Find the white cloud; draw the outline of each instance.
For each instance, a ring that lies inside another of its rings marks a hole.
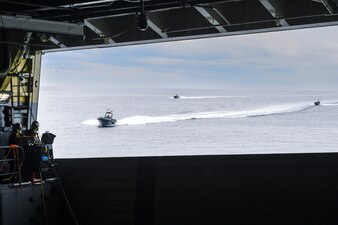
[[[140,63],[146,63],[152,65],[184,65],[187,63],[187,59],[182,59],[167,57],[150,57],[146,58],[142,58],[134,60]]]
[[[238,84],[243,86],[252,85],[260,85],[281,86],[281,81],[286,87],[290,86],[330,88],[338,88],[338,79],[336,73],[336,68],[338,64],[338,44],[335,39],[338,35],[338,29],[334,27],[321,28],[239,36],[174,42],[140,46],[122,47],[115,51],[111,49],[99,49],[51,54],[43,60],[43,74],[45,82],[62,82],[62,80],[73,80],[84,84],[86,83],[99,85],[140,86],[150,87],[151,85],[160,86],[214,86]],[[121,52],[126,55],[127,60],[119,56]],[[101,59],[102,63],[95,63]],[[145,55],[132,55],[137,53]],[[254,78],[257,82],[251,82]]]

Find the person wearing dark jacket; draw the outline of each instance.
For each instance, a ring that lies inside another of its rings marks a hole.
[[[37,121],[33,121],[31,125],[31,128],[28,130],[27,135],[27,136],[32,137],[33,141],[40,142],[39,131],[39,122]]]
[[[19,145],[20,139],[20,138],[22,135],[22,127],[20,123],[17,123],[13,125],[12,131],[9,137],[8,142],[8,146],[15,144],[13,145]]]
[[[33,121],[30,128],[27,133],[27,136],[30,137],[30,140],[33,141],[33,146],[29,146],[28,149],[27,153],[28,173],[30,179],[32,183],[40,182],[41,180],[39,177],[40,172],[40,168],[41,154],[40,150],[37,146],[37,145],[42,143],[41,142],[39,135],[39,122],[37,121]]]
[[[6,156],[8,160],[9,166],[9,173],[11,173],[10,177],[6,180],[11,180],[11,179],[16,177],[17,176],[13,176],[18,165],[16,165],[17,161],[17,158],[15,157],[20,157],[15,154],[18,152],[15,152],[16,148],[16,146],[22,144],[19,142],[21,142],[20,138],[23,136],[22,133],[22,127],[20,123],[17,123],[13,125],[11,134],[10,135],[8,140],[8,144],[9,148],[6,152]]]

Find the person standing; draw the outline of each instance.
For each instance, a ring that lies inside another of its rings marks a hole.
[[[30,128],[27,133],[27,136],[33,141],[33,145],[29,146],[28,147],[28,154],[27,158],[29,178],[32,183],[40,182],[41,180],[39,175],[40,175],[41,152],[41,150],[40,146],[41,142],[39,135],[39,122],[37,121],[33,121]]]
[[[37,121],[33,121],[31,125],[31,128],[28,130],[27,135],[28,136],[32,137],[34,142],[42,142],[40,141],[39,132],[39,122]]]
[[[15,123],[12,128],[12,131],[9,137],[8,142],[9,149],[6,151],[6,155],[9,165],[9,173],[11,174],[9,178],[5,180],[12,180],[14,177],[14,180],[17,176],[15,174],[15,168],[20,165],[16,165],[17,161],[17,157],[20,157],[16,154],[19,153],[16,151],[17,147],[17,145],[20,145],[20,139],[23,135],[22,134],[22,127],[20,123]]]

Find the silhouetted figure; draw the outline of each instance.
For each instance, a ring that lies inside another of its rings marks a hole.
[[[5,180],[14,180],[12,179],[17,177],[14,174],[17,166],[19,165],[16,165],[17,161],[17,157],[20,157],[16,154],[18,153],[16,150],[16,146],[21,144],[22,131],[22,127],[20,123],[17,123],[13,125],[11,134],[10,135],[8,140],[8,144],[9,148],[6,152],[7,159],[9,160],[9,173],[11,173],[10,177],[7,179]]]
[[[38,121],[33,121],[31,125],[31,128],[28,130],[27,135],[30,140],[32,142],[28,144],[27,151],[26,150],[27,158],[26,156],[28,174],[29,178],[32,183],[40,182],[41,181],[40,176],[40,172],[41,152],[41,141],[39,137],[39,125]]]
[[[31,127],[29,130],[28,129],[27,136],[32,137],[32,139],[35,143],[35,141],[40,143],[41,142],[39,136],[39,122],[37,121],[33,121],[31,125]]]

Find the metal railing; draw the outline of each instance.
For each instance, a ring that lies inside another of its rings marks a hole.
[[[20,182],[21,184],[21,170],[25,157],[25,153],[23,148],[17,145],[12,145],[8,146],[0,146],[0,149],[2,157],[0,159],[0,183],[15,182]],[[9,169],[6,168],[9,167]]]

